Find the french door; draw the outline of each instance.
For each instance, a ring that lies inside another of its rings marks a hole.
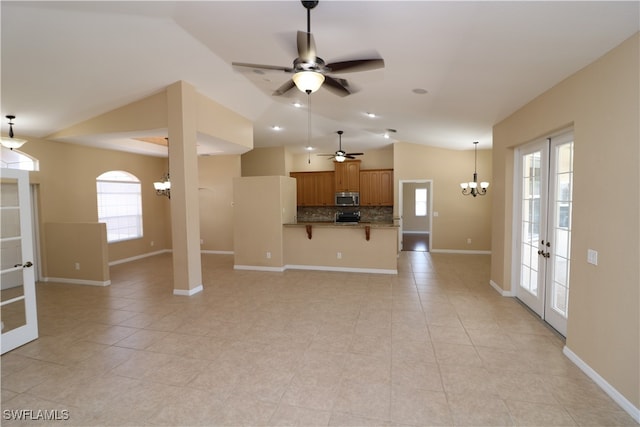
[[[38,335],[34,266],[29,181],[28,171],[14,169],[0,168],[0,298],[1,350],[2,354],[36,339]]]
[[[566,133],[555,137],[537,141],[526,145],[517,150],[516,185],[516,204],[518,212],[517,249],[517,265],[514,270],[516,282],[516,296],[561,334],[566,336],[568,311],[570,272],[571,227],[573,176],[573,133]]]

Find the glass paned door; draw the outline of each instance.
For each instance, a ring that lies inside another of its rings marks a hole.
[[[516,279],[516,296],[558,331],[565,336],[568,313],[573,176],[573,135],[568,133],[556,137],[538,141],[522,147],[518,150],[517,184],[518,228],[518,250],[519,254]]]
[[[35,279],[34,275],[30,201],[28,171],[0,168],[0,308],[0,324],[2,329],[1,350],[2,354],[37,338],[38,334],[35,294]]]

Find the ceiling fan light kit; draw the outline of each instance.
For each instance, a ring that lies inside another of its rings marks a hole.
[[[332,73],[337,73],[372,70],[384,67],[384,60],[379,58],[355,59],[326,64],[324,60],[316,55],[315,41],[310,26],[310,11],[318,5],[318,0],[310,1],[300,0],[307,11],[307,31],[297,31],[297,46],[298,56],[293,62],[292,67],[233,62],[232,66],[252,68],[254,71],[262,69],[281,71],[293,74],[292,78],[273,92],[274,97],[283,95],[294,87],[305,93],[312,93],[323,87],[340,96],[346,96],[353,93],[347,80],[331,76]]]
[[[341,138],[343,133],[342,129],[336,132],[339,136],[339,149],[333,154],[318,154],[318,156],[329,156],[329,160],[333,159],[334,161],[342,163],[347,159],[355,159],[355,155],[356,156],[364,155],[364,153],[348,153],[342,149],[341,142]]]
[[[6,117],[9,121],[9,137],[2,137],[0,141],[1,145],[11,150],[19,148],[28,141],[23,139],[14,138],[13,123],[14,118],[15,120],[15,115],[7,115]]]
[[[313,93],[317,91],[322,85],[325,80],[324,75],[318,72],[312,71],[301,71],[293,75],[292,79],[298,89],[303,92],[308,93]]]

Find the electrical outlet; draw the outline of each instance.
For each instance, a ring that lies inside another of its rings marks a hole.
[[[266,252],[266,257],[267,259],[271,259],[271,252]]]
[[[467,238],[467,244],[471,244],[472,243],[472,239],[471,238]]]
[[[202,239],[200,239],[200,243],[201,245],[204,244],[204,240]]]
[[[75,264],[75,270],[80,270],[80,264],[81,263],[77,262]]]
[[[153,247],[155,243],[154,241],[150,241],[150,246]]]
[[[342,259],[342,254],[341,252],[337,252],[337,259]]]

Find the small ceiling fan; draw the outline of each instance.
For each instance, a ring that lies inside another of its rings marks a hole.
[[[341,141],[342,134],[345,133],[341,130],[337,131],[337,133],[339,136],[339,149],[333,154],[318,154],[318,156],[329,156],[329,160],[333,159],[338,162],[343,162],[347,159],[355,159],[355,155],[356,156],[364,155],[364,153],[347,153],[346,151],[342,150]]]
[[[297,44],[298,56],[293,62],[293,67],[276,66],[247,63],[232,62],[232,66],[283,71],[287,73],[293,73],[292,78],[272,93],[277,96],[282,95],[296,86],[303,92],[312,93],[323,86],[339,96],[346,96],[354,92],[350,87],[347,80],[331,76],[330,73],[342,73],[378,69],[384,67],[384,60],[380,58],[356,59],[325,64],[324,60],[316,55],[315,41],[310,29],[310,11],[318,5],[318,0],[309,1],[301,0],[302,5],[307,9],[307,32],[297,31]]]

